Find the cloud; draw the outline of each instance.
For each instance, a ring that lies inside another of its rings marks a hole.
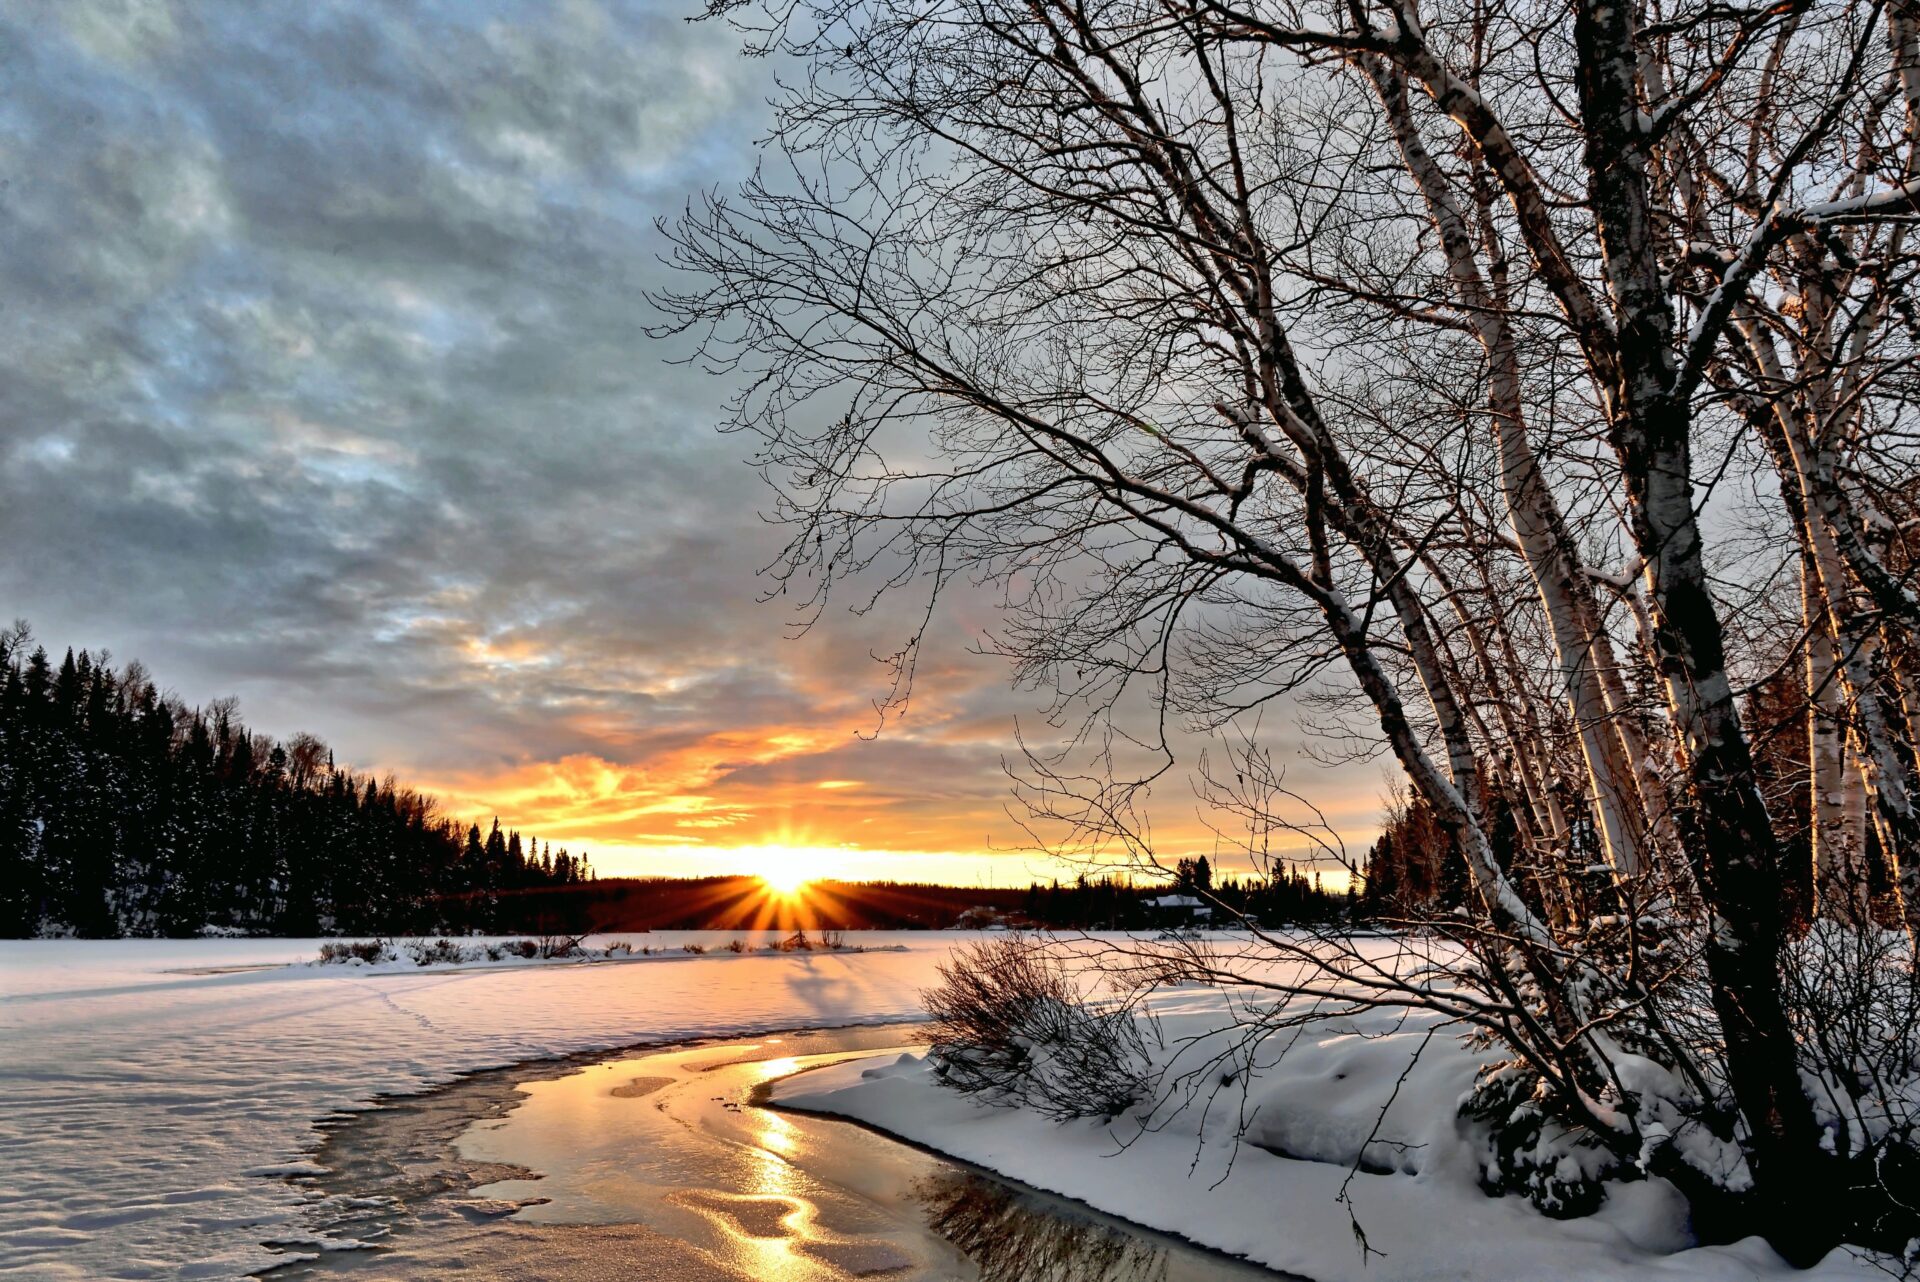
[[[780,541],[755,515],[765,496],[737,441],[710,430],[727,387],[672,359],[685,350],[647,338],[646,288],[664,282],[653,218],[750,171],[768,74],[720,25],[682,21],[688,6],[523,0],[267,5],[209,0],[44,0],[0,15],[0,453],[0,595],[51,643],[102,646],[141,659],[193,701],[237,691],[262,729],[323,733],[347,759],[443,790],[450,805],[596,846],[741,845],[805,831],[820,841],[925,852],[974,851],[1020,838],[1001,813],[1014,714],[1036,711],[995,663],[965,653],[983,617],[976,603],[956,603],[908,724],[877,744],[859,740],[884,681],[869,653],[894,651],[913,625],[899,614],[838,617],[796,642],[755,576]]]

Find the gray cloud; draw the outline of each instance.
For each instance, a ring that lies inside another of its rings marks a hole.
[[[410,678],[432,684],[431,654],[453,638],[420,622],[576,625],[589,613],[639,647],[685,626],[642,604],[671,591],[687,616],[728,607],[752,587],[719,582],[758,554],[732,555],[754,486],[705,428],[715,390],[662,364],[639,293],[655,271],[651,214],[686,188],[741,170],[758,96],[725,34],[662,11],[542,5],[358,11],[349,6],[95,6],[60,3],[26,13],[0,36],[9,58],[0,266],[12,304],[4,312],[4,471],[10,595],[44,622],[124,635],[166,670],[267,681]]]
[[[918,832],[997,809],[1012,714],[1033,702],[1005,690],[1003,671],[953,650],[918,745],[874,747],[850,738],[882,683],[867,653],[896,649],[908,625],[882,615],[784,642],[780,608],[757,604],[755,574],[779,542],[754,514],[764,495],[735,441],[710,430],[725,387],[667,359],[681,353],[647,338],[646,287],[664,281],[653,220],[699,188],[736,181],[751,168],[768,71],[719,26],[683,22],[688,5],[555,0],[259,5],[191,0],[45,0],[0,13],[0,581],[0,611],[31,617],[44,637],[140,657],[194,701],[236,690],[263,729],[321,731],[352,760],[483,785],[490,771],[584,755],[655,774],[697,758],[716,798],[857,779],[860,806],[889,800]],[[729,732],[818,730],[779,761],[736,757]]]

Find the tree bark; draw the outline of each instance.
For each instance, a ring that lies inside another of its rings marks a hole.
[[[1765,808],[1726,668],[1723,630],[1709,588],[1693,492],[1690,407],[1673,394],[1679,379],[1674,318],[1654,246],[1654,215],[1647,172],[1648,141],[1639,88],[1631,9],[1615,0],[1580,0],[1574,30],[1587,171],[1617,340],[1618,378],[1601,389],[1628,496],[1630,526],[1647,575],[1658,666],[1684,758],[1689,806],[1682,830],[1712,920],[1704,949],[1713,1002],[1726,1036],[1728,1082],[1749,1128],[1748,1156],[1756,1184],[1783,1210],[1803,1216],[1823,1157],[1813,1110],[1800,1082],[1794,1035],[1780,997],[1781,895],[1778,840]],[[1788,1225],[1775,1245],[1796,1262],[1811,1263],[1830,1243],[1829,1229]]]

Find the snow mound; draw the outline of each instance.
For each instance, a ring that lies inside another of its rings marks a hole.
[[[1369,1173],[1419,1174],[1430,1163],[1451,1159],[1474,1164],[1458,1108],[1472,1087],[1479,1060],[1453,1038],[1426,1039],[1423,1031],[1404,1031],[1369,1038],[1335,1025],[1294,1041],[1272,1067],[1256,1072],[1257,1086],[1250,1094],[1255,1104],[1245,1137],[1251,1143],[1283,1157],[1358,1168]],[[1405,1073],[1416,1051],[1422,1061],[1415,1073]]]

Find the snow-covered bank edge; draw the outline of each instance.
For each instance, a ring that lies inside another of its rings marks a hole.
[[[927,1056],[906,1054],[882,1064],[866,1058],[797,1075],[776,1084],[772,1100],[781,1107],[834,1115],[1159,1231],[1319,1282],[1423,1282],[1472,1277],[1478,1282],[1521,1282],[1578,1276],[1585,1282],[1626,1282],[1630,1279],[1884,1279],[1874,1262],[1842,1249],[1811,1271],[1794,1271],[1758,1238],[1720,1247],[1689,1246],[1684,1200],[1661,1180],[1616,1185],[1601,1212],[1581,1220],[1548,1220],[1521,1198],[1490,1198],[1456,1172],[1353,1174],[1346,1163],[1297,1159],[1233,1141],[1234,1117],[1180,1115],[1156,1129],[1086,1120],[1059,1126],[1019,1109],[987,1107],[940,1085]],[[1356,1221],[1372,1252],[1360,1250]]]
[[[917,1140],[903,1133],[844,1112],[810,1106],[804,1102],[806,1091],[796,1089],[797,1104],[779,1095],[783,1086],[803,1076],[824,1070],[805,1067],[796,1073],[761,1084],[752,1100],[755,1105],[777,1112],[807,1113],[852,1127],[903,1147],[925,1153],[963,1171],[980,1175],[1015,1191],[1068,1201],[1107,1220],[1125,1226],[1126,1232],[1143,1240],[1160,1240],[1243,1269],[1256,1262],[1250,1256],[1214,1246],[1180,1228],[1158,1227],[1140,1218],[1121,1215],[1053,1187],[1015,1177],[1005,1171],[959,1156],[956,1152]],[[1305,1276],[1260,1266],[1276,1282],[1317,1282]],[[885,1052],[854,1061],[857,1066],[870,1065]]]

